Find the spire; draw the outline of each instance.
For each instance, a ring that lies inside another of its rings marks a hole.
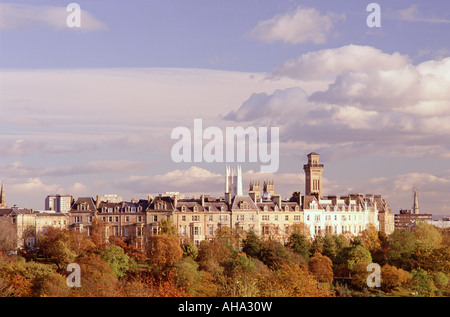
[[[419,214],[419,210],[418,197],[418,190],[417,188],[413,188],[414,201],[413,206],[413,213],[415,214]]]
[[[4,185],[2,180],[2,183],[0,195],[0,207],[3,208],[7,208],[5,196]]]

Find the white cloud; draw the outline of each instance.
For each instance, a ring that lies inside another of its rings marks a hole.
[[[314,8],[305,8],[298,6],[294,11],[283,14],[279,14],[270,19],[259,22],[248,34],[252,37],[267,42],[281,41],[285,43],[294,44],[298,44],[307,42],[311,42],[317,44],[322,44],[326,42],[327,37],[331,32],[336,23],[340,20],[345,19],[345,16],[339,16],[333,13],[328,13],[324,16]]]
[[[320,50],[306,53],[296,58],[287,61],[275,69],[272,73],[275,77],[288,77],[297,79],[308,80],[326,77],[335,79],[338,74],[349,72],[355,72],[366,71],[372,69],[384,70],[399,69],[406,67],[409,63],[409,57],[397,53],[389,54],[385,53],[380,50],[370,46],[351,45],[347,45],[337,48]]]
[[[66,11],[66,7],[39,5],[4,3],[0,3],[0,31],[5,31],[19,29],[26,29],[38,27],[50,27],[58,30],[67,29],[72,29],[67,26],[67,18],[70,14],[70,12]],[[81,28],[72,28],[82,32],[89,31],[94,31],[106,29],[106,25],[102,22],[98,20],[91,14],[81,8]]]

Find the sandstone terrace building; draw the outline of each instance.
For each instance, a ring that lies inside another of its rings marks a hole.
[[[304,165],[306,193],[294,192],[289,200],[282,200],[281,195],[276,194],[274,182],[265,180],[262,184],[258,179],[250,182],[248,194],[244,194],[242,188],[242,172],[239,166],[237,170],[226,169],[224,196],[217,198],[204,194],[194,198],[186,198],[178,193],[168,193],[144,199],[125,201],[120,197],[113,195],[90,197],[77,197],[68,212],[39,213],[24,209],[1,209],[0,215],[10,218],[15,225],[18,235],[18,247],[31,246],[35,243],[35,239],[26,228],[34,226],[36,235],[43,231],[43,225],[58,226],[91,234],[94,223],[101,223],[106,237],[113,236],[121,237],[127,243],[139,248],[144,247],[144,239],[147,234],[156,234],[160,232],[161,221],[168,220],[177,228],[179,237],[182,242],[190,242],[197,246],[204,240],[213,239],[217,229],[226,226],[232,229],[244,231],[253,231],[261,237],[285,241],[294,230],[299,230],[304,234],[313,237],[327,233],[334,234],[357,235],[372,225],[378,230],[390,234],[394,229],[394,215],[385,200],[379,195],[353,193],[342,196],[332,195],[322,196],[322,173],[324,165],[319,163],[319,154],[313,152],[308,155],[308,163]],[[28,236],[21,236],[24,232],[28,232]]]

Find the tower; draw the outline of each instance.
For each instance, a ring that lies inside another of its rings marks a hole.
[[[307,155],[308,159],[308,164],[304,165],[303,168],[305,172],[305,195],[316,195],[319,200],[322,196],[322,173],[324,168],[324,164],[319,164],[319,159],[320,155],[314,152]]]
[[[5,195],[4,185],[2,181],[2,183],[0,195],[0,208],[7,208],[6,202]]]
[[[242,184],[242,172],[240,164],[237,169],[237,170],[232,169],[231,170],[229,166],[226,167],[226,177],[225,190],[225,194],[228,194],[231,198],[235,196],[241,196],[243,195]]]
[[[249,192],[249,196],[251,197],[254,202],[259,202],[259,201],[261,197],[261,191],[260,182],[258,181],[251,181],[250,184]]]
[[[274,196],[274,184],[272,179],[272,181],[268,180],[270,181],[264,181],[263,186],[263,196],[266,198],[270,198]]]
[[[417,188],[413,188],[413,194],[414,198],[413,207],[413,213],[415,214],[419,214],[419,210],[418,197],[418,190]]]

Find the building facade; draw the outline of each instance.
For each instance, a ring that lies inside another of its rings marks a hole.
[[[160,234],[162,221],[168,221],[177,228],[179,239],[184,242],[190,242],[197,246],[204,240],[213,239],[217,230],[225,226],[238,231],[252,231],[261,237],[286,241],[295,229],[312,238],[318,235],[335,234],[357,235],[372,226],[378,230],[390,234],[394,229],[394,216],[388,204],[380,195],[364,194],[332,195],[324,196],[322,192],[322,174],[325,166],[319,163],[320,155],[314,152],[307,155],[308,163],[303,166],[305,174],[305,196],[296,191],[289,200],[282,200],[280,195],[276,193],[273,180],[266,180],[261,184],[260,180],[251,180],[247,195],[242,192],[242,171],[239,166],[236,171],[226,167],[224,197],[217,198],[206,195],[194,198],[186,198],[178,193],[167,193],[137,201],[125,202],[119,197],[112,195],[77,198],[70,211],[70,228],[91,234],[94,220],[100,220],[105,227],[105,235],[122,237],[127,243],[142,247],[146,234]]]

